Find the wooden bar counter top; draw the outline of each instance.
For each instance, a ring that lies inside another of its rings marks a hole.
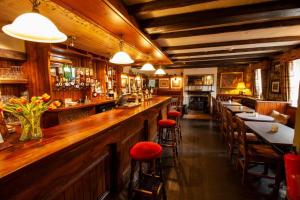
[[[12,199],[40,199],[95,199],[104,197],[119,191],[124,187],[128,178],[130,166],[129,150],[132,145],[141,140],[151,140],[155,139],[157,130],[157,120],[166,117],[167,105],[170,101],[170,97],[165,97],[157,96],[150,100],[147,100],[137,107],[124,109],[115,109],[102,113],[93,115],[86,118],[65,124],[52,127],[43,130],[44,137],[40,140],[34,140],[22,143],[20,142],[15,143],[10,147],[0,152],[0,197],[5,200]]]

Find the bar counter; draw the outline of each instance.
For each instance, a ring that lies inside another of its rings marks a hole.
[[[98,105],[102,105],[110,103],[114,103],[116,101],[113,99],[108,99],[104,98],[96,101],[94,101],[87,103],[79,103],[75,105],[71,106],[63,106],[53,110],[47,112],[60,112],[68,110],[80,109],[88,107],[93,107]]]
[[[166,117],[167,105],[170,101],[170,97],[162,97],[158,96],[146,101],[136,108],[116,109],[87,117],[87,118],[49,128],[43,130],[44,138],[38,141],[33,140],[28,142],[23,143],[17,142],[11,147],[0,152],[0,193],[1,199],[40,199],[76,199],[95,199],[121,190],[128,179],[128,175],[130,167],[129,149],[135,143],[141,140],[152,140],[156,137],[157,125],[157,119]]]

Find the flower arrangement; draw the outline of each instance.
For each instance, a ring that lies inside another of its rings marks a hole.
[[[58,101],[50,101],[50,96],[46,93],[41,96],[33,96],[30,102],[24,97],[10,99],[8,103],[4,105],[5,104],[0,104],[0,110],[9,112],[13,115],[18,118],[21,124],[22,131],[20,139],[22,141],[33,139],[38,139],[42,138],[42,131],[40,125],[42,115],[45,111],[49,110],[53,110],[59,107],[62,104]]]

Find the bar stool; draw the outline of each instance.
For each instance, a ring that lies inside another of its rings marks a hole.
[[[180,122],[181,112],[177,111],[170,111],[167,113],[167,117],[170,119],[172,119],[176,121],[176,128],[175,128],[178,135],[179,141],[178,139],[179,144],[182,138],[181,130],[181,126]]]
[[[166,194],[162,175],[162,171],[160,161],[162,153],[162,148],[159,144],[152,142],[138,142],[130,149],[131,165],[131,169],[129,186],[128,199],[132,199],[133,190],[138,194],[150,197],[154,200],[158,199],[162,195],[163,199],[166,200]],[[138,161],[140,165],[139,169],[138,186],[133,189],[133,181],[136,164]],[[151,174],[144,173],[142,167],[142,163],[150,163],[150,167],[149,171]],[[158,174],[156,173],[158,170]]]
[[[158,143],[162,145],[163,147],[172,148],[174,165],[176,165],[176,161],[178,158],[177,140],[176,133],[176,122],[175,120],[167,119],[161,119],[163,120],[159,120],[158,125],[159,129],[158,134]]]

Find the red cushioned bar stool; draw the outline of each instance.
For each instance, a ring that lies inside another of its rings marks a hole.
[[[176,127],[175,129],[178,135],[178,141],[179,143],[182,138],[181,129],[180,120],[181,116],[181,112],[177,111],[173,111],[175,110],[171,111],[170,111],[167,113],[168,119],[172,119],[176,121]]]
[[[163,198],[163,200],[166,200],[166,195],[162,173],[161,164],[162,146],[156,143],[152,142],[138,142],[130,149],[131,165],[131,169],[129,185],[128,198],[130,200],[133,196],[133,191],[138,196],[138,200],[139,199],[143,198],[139,196],[144,196],[150,197],[154,200]],[[138,184],[134,188],[134,180],[133,182],[135,172],[136,164],[139,163],[139,167]],[[145,174],[143,171],[143,163],[147,163],[150,164],[150,169]]]
[[[174,164],[175,165],[178,158],[177,140],[176,131],[176,122],[175,120],[167,119],[161,119],[163,120],[159,120],[158,125],[159,130],[158,133],[158,143],[162,145],[163,147],[172,148]]]

